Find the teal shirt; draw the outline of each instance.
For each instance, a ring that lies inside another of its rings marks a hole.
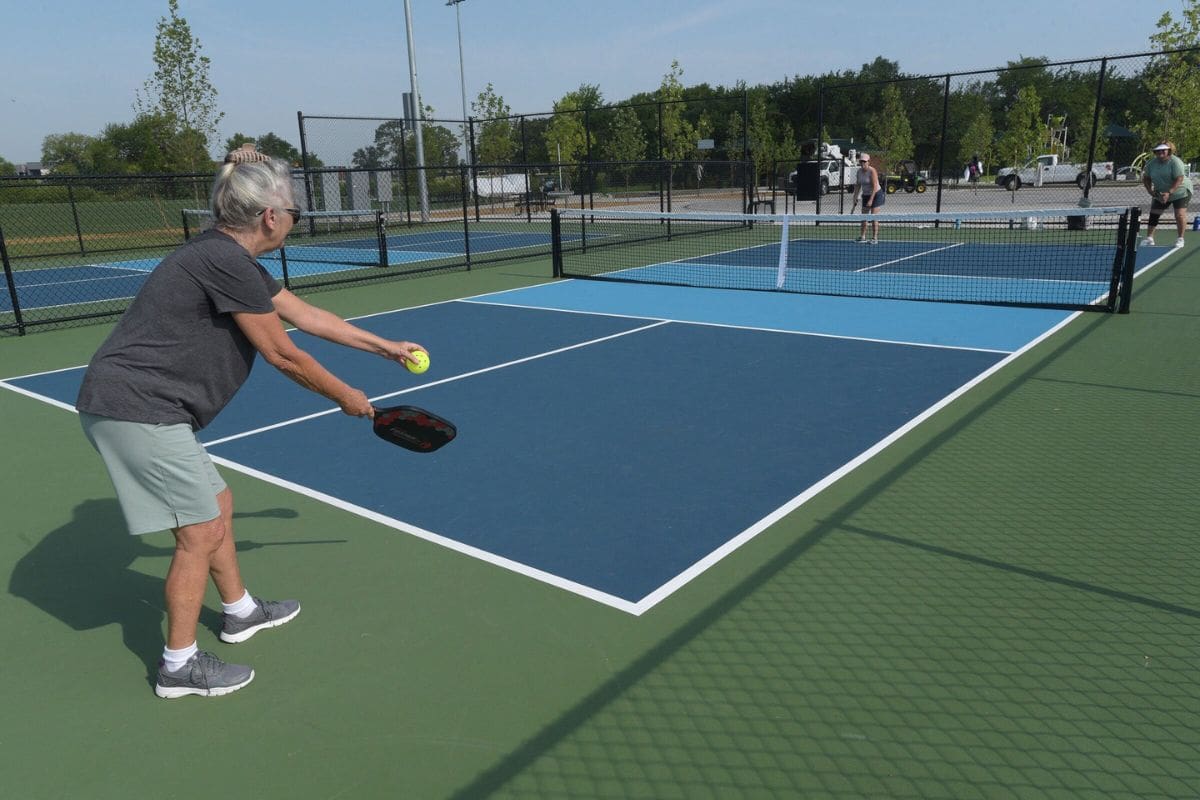
[[[1191,182],[1187,179],[1185,166],[1181,159],[1173,154],[1167,161],[1162,162],[1155,158],[1147,163],[1144,169],[1144,174],[1150,178],[1152,189],[1156,195],[1168,191],[1178,177],[1184,176],[1183,182],[1170,196],[1169,200],[1174,201],[1188,197],[1192,194]]]

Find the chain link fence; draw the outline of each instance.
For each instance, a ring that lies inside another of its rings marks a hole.
[[[287,288],[300,291],[335,285],[469,269],[551,253],[550,210],[556,207],[744,211],[748,206],[749,191],[744,162],[705,161],[545,163],[409,166],[317,167],[293,171],[293,193],[304,214],[281,249],[258,258]],[[39,327],[78,324],[121,314],[160,259],[212,223],[206,207],[212,175],[161,175],[130,178],[86,177],[0,180],[0,252],[6,285],[0,292],[0,333],[19,333]],[[408,137],[398,132],[396,143],[402,153]],[[373,120],[362,128],[373,135],[380,123]]]
[[[702,211],[847,212],[858,170],[852,154],[869,151],[887,196],[884,213],[1147,205],[1141,176],[1153,142],[1174,137],[1184,160],[1200,159],[1200,131],[1178,130],[1200,70],[1200,47],[1063,62],[1030,59],[1005,69],[821,85],[808,97],[796,85],[670,101],[663,100],[481,120],[406,119],[297,115],[302,149],[294,178],[297,203],[310,214],[288,242],[299,248],[307,237],[323,246],[340,229],[380,248],[375,269],[324,270],[280,269],[286,284],[298,288],[454,269],[549,253],[548,214],[551,207]],[[206,206],[210,174],[96,177],[0,178],[0,250],[7,284],[0,296],[0,333],[119,315],[153,265],[186,238],[183,210]],[[454,229],[457,243],[423,247],[413,237],[440,229]],[[350,230],[377,218],[382,234]],[[504,239],[498,226],[534,236]],[[476,233],[510,246],[486,247]],[[966,168],[976,155],[982,170],[975,176]]]
[[[1200,147],[1189,130],[1180,130],[1180,104],[1192,88],[1175,84],[1194,80],[1200,65],[1200,48],[1057,62],[1029,59],[1010,68],[821,86],[814,107],[797,113],[815,113],[815,124],[799,126],[806,131],[822,131],[825,148],[818,156],[812,136],[809,152],[782,153],[771,170],[770,193],[798,211],[843,211],[848,203],[831,192],[851,186],[858,174],[853,154],[869,151],[888,197],[884,211],[905,212],[1072,207],[1076,205],[1132,206],[1149,204],[1141,176],[1152,145],[1163,138],[1176,139],[1184,161],[1200,161]],[[799,166],[819,160],[817,173]],[[968,165],[977,158],[981,169],[973,175]],[[1174,84],[1163,81],[1170,75],[1180,76]],[[842,172],[842,183],[830,179]],[[1199,177],[1192,163],[1192,181]]]

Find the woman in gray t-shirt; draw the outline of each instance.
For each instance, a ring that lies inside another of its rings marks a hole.
[[[335,402],[348,416],[373,416],[373,409],[365,393],[344,383],[294,343],[285,330],[284,321],[309,334],[405,364],[419,344],[386,340],[305,302],[280,285],[254,259],[280,247],[301,214],[295,206],[289,165],[245,148],[229,154],[213,184],[211,208],[216,224],[161,261],[89,364],[76,404],[86,436],[103,458],[131,534],[171,529],[177,542],[165,585],[168,631],[155,689],[159,697],[214,696],[238,690],[255,677],[251,667],[227,663],[197,647],[196,632],[205,589],[210,576],[218,589],[224,610],[223,642],[241,642],[263,629],[287,623],[300,612],[299,602],[260,600],[249,593],[241,579],[232,527],[233,497],[195,435],[223,409],[246,379],[257,354],[299,384]]]

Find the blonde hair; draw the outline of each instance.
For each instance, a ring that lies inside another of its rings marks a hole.
[[[278,159],[269,159],[261,161],[227,162],[220,167],[213,182],[210,204],[210,209],[217,224],[232,230],[242,230],[252,228],[256,223],[257,216],[267,207],[282,208],[294,204],[294,195],[291,180],[291,168],[285,161]]]
[[[1156,147],[1163,145],[1167,146],[1172,154],[1176,153],[1176,148],[1173,142],[1164,139],[1157,144]]]

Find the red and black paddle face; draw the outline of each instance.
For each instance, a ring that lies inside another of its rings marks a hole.
[[[374,433],[384,440],[415,452],[429,453],[437,450],[454,439],[457,433],[455,425],[443,418],[418,407],[402,405],[385,408],[376,408],[373,423]]]

